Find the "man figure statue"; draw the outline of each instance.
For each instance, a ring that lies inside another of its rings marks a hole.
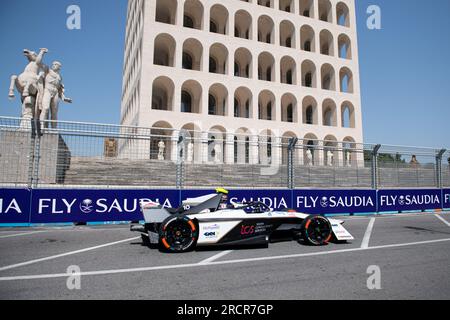
[[[50,111],[52,123],[52,128],[56,128],[57,122],[56,124],[58,109],[59,99],[60,99],[67,103],[72,103],[72,99],[65,97],[64,92],[64,86],[62,82],[62,78],[60,72],[62,65],[59,61],[54,61],[51,68],[47,70],[44,81],[44,92],[42,100],[42,104],[40,108],[40,120],[44,121],[48,120]]]
[[[220,145],[216,143],[213,150],[214,150],[214,162],[217,163],[221,163],[222,161],[222,152],[221,147]]]
[[[164,154],[165,148],[165,143],[162,141],[161,140],[158,144],[159,151],[158,154],[158,160],[162,161],[165,160]]]
[[[307,164],[308,166],[312,166],[313,164],[313,158],[312,153],[310,149],[309,148],[306,152]]]
[[[334,155],[333,154],[329,149],[327,152],[327,162],[328,166],[333,166]]]
[[[188,143],[187,152],[187,162],[192,162],[193,160],[193,148],[194,146],[192,142],[190,142]]]

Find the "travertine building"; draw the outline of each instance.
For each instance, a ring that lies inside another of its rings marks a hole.
[[[212,161],[203,149],[213,140],[223,141],[220,157],[224,163],[261,163],[261,154],[269,154],[269,161],[285,158],[276,146],[291,137],[297,137],[309,145],[338,146],[362,142],[362,126],[356,21],[354,0],[130,0],[128,5],[121,122],[124,125],[175,129],[165,151],[168,159],[176,157],[175,146],[178,140],[178,130],[184,129],[195,138],[194,161]],[[327,153],[315,152],[315,164],[327,164]],[[130,142],[121,144],[119,148],[122,153],[138,146]],[[342,154],[333,154],[336,166],[346,157]],[[263,147],[259,136],[265,136],[267,144]],[[156,140],[148,148],[153,150],[158,149]],[[156,159],[156,151],[148,155]],[[162,130],[163,134],[168,135],[169,130]],[[302,162],[305,155],[299,155]]]

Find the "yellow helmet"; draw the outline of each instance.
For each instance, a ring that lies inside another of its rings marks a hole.
[[[217,188],[216,191],[216,193],[227,194],[225,195],[229,194],[229,191],[223,188]]]

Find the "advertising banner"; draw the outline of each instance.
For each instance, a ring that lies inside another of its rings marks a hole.
[[[442,190],[438,189],[421,189],[417,190],[378,190],[378,203],[380,212],[401,211],[410,211],[436,209],[442,209]]]
[[[31,191],[26,189],[0,189],[0,223],[6,224],[11,223],[29,223],[30,217],[30,205]]]
[[[45,190],[37,189],[32,192],[31,219],[33,223],[85,222],[112,221],[137,221],[143,219],[140,209],[140,201],[155,201],[167,207],[178,206],[179,200],[179,190],[58,190]]]
[[[444,189],[443,192],[443,208],[446,209],[450,209],[450,189]]]
[[[376,190],[293,190],[293,208],[301,212],[312,214],[342,214],[365,213],[369,213],[376,212]]]
[[[292,208],[292,190],[255,190],[250,189],[246,190],[229,190],[229,194],[228,196],[230,204],[246,202],[262,202],[271,208],[275,210],[283,210],[287,209]],[[181,190],[181,199],[184,200],[187,198],[192,198],[201,196],[213,193],[215,193],[215,190]]]

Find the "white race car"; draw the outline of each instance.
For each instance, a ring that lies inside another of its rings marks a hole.
[[[180,208],[174,209],[163,208],[159,203],[150,202],[141,205],[141,210],[146,224],[132,225],[131,231],[141,232],[144,243],[158,245],[161,250],[168,252],[185,252],[201,246],[214,246],[267,245],[271,242],[287,240],[302,240],[305,244],[317,246],[326,245],[331,241],[344,242],[355,239],[343,226],[343,221],[331,219],[318,215],[310,215],[296,212],[291,210],[285,211],[274,211],[262,202],[243,203],[230,207],[227,203],[227,191],[223,189],[218,189],[222,192],[185,200]]]

